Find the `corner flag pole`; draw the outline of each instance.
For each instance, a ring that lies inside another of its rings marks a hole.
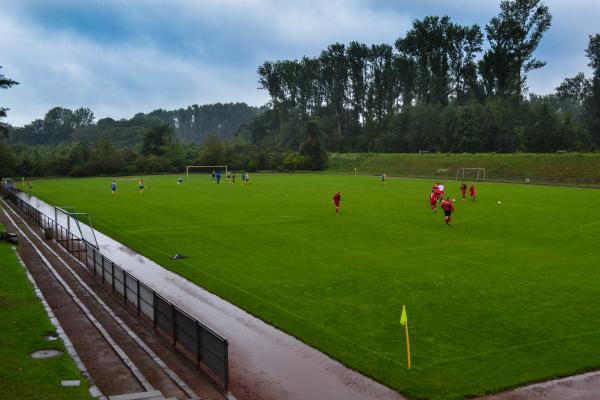
[[[403,307],[400,321],[401,325],[403,325],[405,329],[406,342],[407,352],[407,357],[408,369],[412,368],[411,367],[410,345],[409,342],[408,323],[406,311],[404,304]]]

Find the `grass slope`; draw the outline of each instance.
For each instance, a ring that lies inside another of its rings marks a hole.
[[[441,215],[432,215],[427,206],[431,180],[391,179],[384,188],[376,177],[317,174],[254,174],[251,186],[211,184],[208,177],[195,177],[190,184],[176,185],[174,176],[146,177],[147,193],[138,195],[135,181],[120,181],[117,197],[110,197],[110,178],[44,180],[36,183],[33,193],[54,204],[74,206],[91,214],[96,227],[176,272],[313,345],[345,363],[416,399],[453,399],[505,389],[523,383],[600,367],[600,329],[597,322],[600,305],[599,241],[600,237],[600,190],[500,184],[479,184],[477,203],[459,200],[457,183],[450,182],[446,191],[458,199],[454,227],[444,227]],[[398,317],[405,303],[411,328],[412,370],[406,370],[405,343]],[[330,199],[336,189],[342,192],[342,214],[336,218]],[[178,252],[190,258],[174,262],[167,258]]]
[[[527,176],[534,183],[554,182],[585,185],[594,184],[600,184],[600,154],[595,153],[583,154],[577,153],[555,154],[495,154],[491,153],[477,154],[443,154],[353,153],[332,153],[329,157],[329,164],[328,171],[332,172],[353,173],[355,167],[359,173],[378,174],[384,172],[397,176],[421,176],[425,177],[440,176],[455,178],[458,168],[486,168],[487,177],[494,180],[506,180],[523,181]],[[436,172],[447,168],[448,172]]]
[[[0,241],[0,322],[2,327],[0,331],[0,399],[88,399],[87,383],[81,376],[73,361],[66,352],[61,340],[47,342],[43,337],[49,333],[56,332],[18,261],[14,252],[8,244]],[[40,349],[57,349],[64,353],[58,357],[47,359],[32,359],[29,354]],[[60,381],[73,379],[82,380],[82,386],[65,388],[60,386]]]

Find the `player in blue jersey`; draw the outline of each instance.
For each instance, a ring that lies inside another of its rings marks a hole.
[[[140,178],[139,182],[139,186],[140,194],[143,194],[145,186],[144,185],[144,179],[142,178]]]
[[[216,173],[215,178],[216,176],[216,183],[219,184],[221,183],[221,174],[220,170],[217,170]]]
[[[113,180],[111,184],[111,188],[112,196],[115,196],[117,188],[117,184],[115,180]]]

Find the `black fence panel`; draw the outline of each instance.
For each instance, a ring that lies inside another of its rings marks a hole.
[[[113,264],[114,266],[113,274],[114,282],[114,288],[119,294],[124,296],[125,294],[124,279],[124,271],[120,268]]]
[[[126,287],[125,294],[127,301],[137,307],[139,298],[138,295],[138,285],[136,279],[130,275],[126,273],[125,276],[125,283]]]
[[[159,327],[172,336],[174,335],[173,322],[173,309],[172,305],[161,297],[155,294],[155,322]]]
[[[102,261],[103,277],[105,283],[110,286],[112,285],[112,264],[109,260],[104,257],[102,257]]]
[[[139,283],[139,309],[141,313],[154,320],[154,292],[143,284]]]
[[[227,342],[225,341],[219,340],[209,331],[205,329],[200,329],[200,341],[201,345],[200,350],[200,361],[217,374],[222,379],[226,380],[227,374],[226,366],[227,350]]]
[[[85,264],[89,271],[94,272],[94,253],[96,250],[86,245],[86,260]]]
[[[102,276],[102,261],[103,257],[102,256],[99,252],[95,251],[94,252],[94,271],[95,275]]]
[[[176,332],[175,336],[178,342],[180,343],[188,350],[193,354],[197,354],[198,348],[197,326],[195,320],[180,311],[175,311],[175,326]]]

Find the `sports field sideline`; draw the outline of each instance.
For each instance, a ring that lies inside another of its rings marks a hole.
[[[207,175],[194,175],[190,181],[177,186],[175,176],[145,176],[146,193],[139,194],[136,181],[117,180],[117,195],[111,196],[109,178],[35,180],[33,194],[55,205],[68,205],[90,214],[96,228],[204,287],[364,373],[412,397],[449,399],[505,389],[523,383],[600,367],[600,333],[597,316],[600,304],[600,252],[596,246],[600,237],[600,190],[477,183],[477,202],[460,201],[457,181],[444,182],[456,205],[452,228],[444,226],[442,214],[432,215],[427,199],[433,182],[429,180],[390,179],[383,187],[378,177],[316,174],[251,174],[251,185],[214,184]],[[408,308],[413,368],[407,371],[404,336],[399,321],[402,304]],[[330,199],[337,190],[342,196],[340,216],[336,216]],[[168,258],[178,252],[190,258],[174,261]]]

